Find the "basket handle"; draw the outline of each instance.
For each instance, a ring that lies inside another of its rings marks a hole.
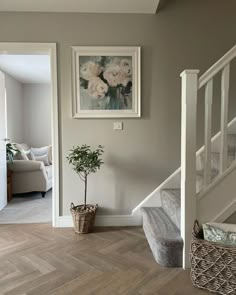
[[[194,223],[192,232],[192,236],[195,237],[197,236],[200,231],[200,226],[198,220],[195,220]]]

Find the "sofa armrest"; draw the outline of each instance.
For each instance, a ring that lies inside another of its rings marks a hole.
[[[35,171],[42,170],[45,168],[43,162],[38,161],[24,160],[14,160],[13,163],[8,162],[8,169],[14,172],[30,172]]]

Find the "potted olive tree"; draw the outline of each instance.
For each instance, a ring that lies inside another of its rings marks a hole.
[[[78,174],[80,178],[84,183],[84,204],[79,205],[75,206],[74,203],[71,203],[71,212],[73,220],[75,231],[77,233],[88,233],[92,231],[94,223],[96,212],[98,205],[93,205],[87,204],[87,183],[88,175],[97,171],[103,163],[101,157],[103,153],[103,148],[100,144],[97,149],[93,150],[89,146],[85,144],[85,145],[73,147],[70,151],[67,157],[68,162],[73,166],[74,171]]]

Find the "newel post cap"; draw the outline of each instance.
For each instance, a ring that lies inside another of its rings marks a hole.
[[[190,70],[192,69],[187,69],[183,71],[180,75],[182,77],[185,75],[197,75],[200,71],[201,70],[195,69]]]

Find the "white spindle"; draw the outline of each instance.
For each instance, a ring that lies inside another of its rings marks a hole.
[[[228,114],[228,106],[229,86],[229,80],[230,66],[229,64],[224,67],[224,68],[222,72],[221,83],[221,131],[220,152],[220,173],[222,174],[227,168],[227,158],[228,154],[227,147],[227,134]]]
[[[189,256],[191,235],[193,223],[196,218],[196,143],[196,124],[197,102],[198,80],[198,70],[186,70],[181,74],[182,80],[182,102],[181,135],[181,235],[184,241],[183,258],[183,268],[189,268]]]
[[[211,125],[212,119],[212,106],[213,86],[213,80],[210,80],[207,84],[205,90],[205,138],[204,159],[204,187],[207,187],[211,182],[211,131],[212,123]]]

